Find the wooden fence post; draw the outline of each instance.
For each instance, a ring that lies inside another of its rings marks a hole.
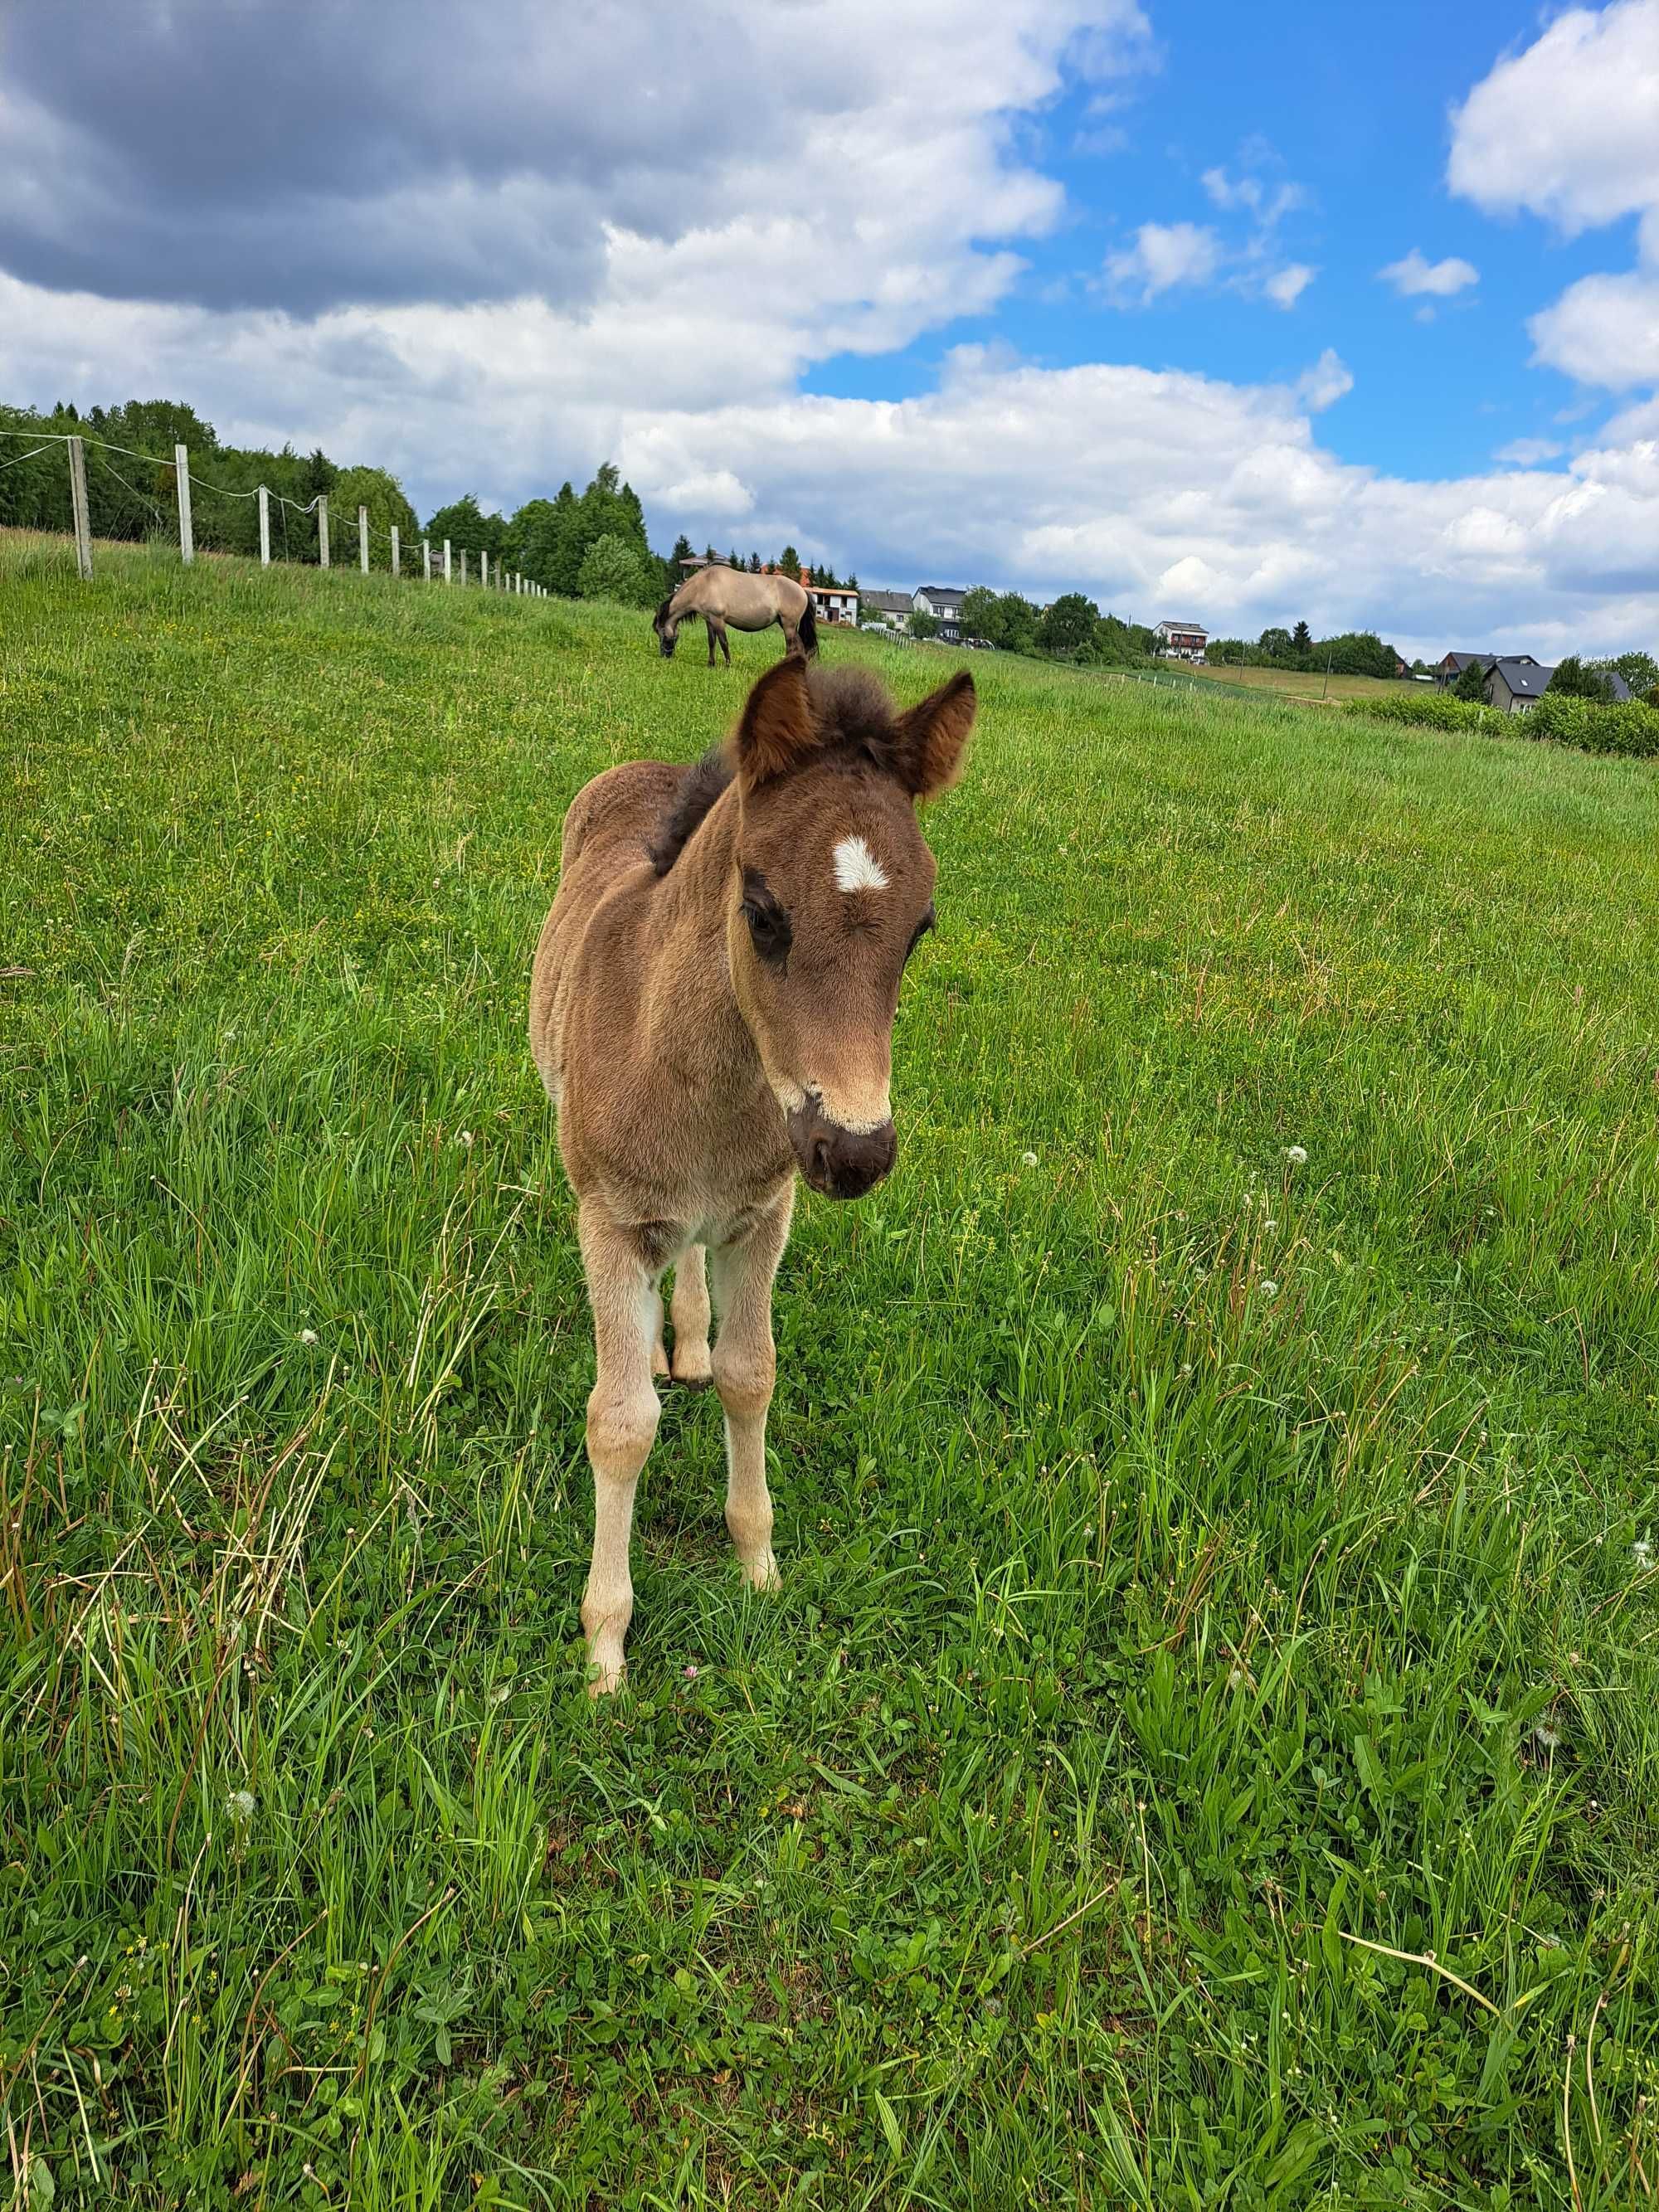
[[[391,568],[393,574],[401,577],[400,541],[398,526],[395,523],[391,526]]]
[[[88,501],[85,469],[83,441],[80,435],[70,435],[67,441],[70,476],[71,501],[78,574],[82,580],[90,580],[92,574],[92,552]]]
[[[185,565],[193,562],[193,529],[191,501],[187,447],[181,443],[176,443],[174,461],[180,542],[181,559]]]
[[[258,488],[258,505],[261,566],[269,567],[270,559],[270,548],[269,495],[267,488],[261,483]]]
[[[429,538],[423,537],[422,540],[422,550],[423,580],[429,584],[432,579],[431,551]]]
[[[358,508],[358,530],[361,572],[366,574],[369,572],[369,537],[368,512],[366,504],[360,503]]]
[[[326,570],[331,565],[328,502],[326,494],[319,494],[317,500],[319,566]]]
[[[453,562],[451,541],[447,538],[443,541],[442,550],[443,580],[448,585],[453,582]]]

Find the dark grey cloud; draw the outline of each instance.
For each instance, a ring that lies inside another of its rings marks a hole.
[[[33,283],[125,297],[313,313],[343,302],[470,301],[533,292],[562,305],[586,301],[601,276],[605,222],[664,239],[728,216],[722,189],[733,165],[787,163],[805,103],[823,113],[845,102],[878,58],[811,45],[812,11],[780,0],[702,0],[694,15],[635,1],[495,0],[486,9],[459,0],[15,0],[0,31],[0,175],[27,181],[0,197],[0,269]]]

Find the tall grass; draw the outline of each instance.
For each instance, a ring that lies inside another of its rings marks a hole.
[[[1078,2204],[1632,2207],[1658,2184],[1654,1893],[1659,1783],[1656,772],[1646,764],[976,659],[982,722],[969,781],[932,815],[941,930],[914,963],[897,1034],[898,1169],[859,1207],[804,1201],[780,1284],[774,1470],[785,1595],[749,1598],[723,1537],[716,1410],[672,1395],[641,1494],[629,1692],[590,1707],[577,1617],[589,1513],[580,1428],[592,1362],[568,1199],[522,1034],[525,981],[568,797],[595,769],[641,752],[690,757],[725,726],[772,645],[745,640],[732,672],[658,659],[641,617],[362,580],[109,555],[83,589],[59,551],[0,550],[0,2102],[17,2201],[94,2205]],[[951,659],[830,638],[917,697]]]

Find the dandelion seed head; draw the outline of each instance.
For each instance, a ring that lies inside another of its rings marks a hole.
[[[1652,1567],[1655,1555],[1654,1546],[1650,1540],[1645,1537],[1636,1540],[1632,1546],[1632,1556],[1633,1564],[1638,1572],[1645,1572]]]
[[[315,1346],[319,1340],[317,1332],[308,1328],[300,1331],[299,1341],[305,1346]]]
[[[1026,1151],[1022,1155],[1022,1164],[1028,1168],[1036,1166],[1038,1163],[1038,1156],[1034,1151]]]
[[[1279,1285],[1273,1279],[1264,1279],[1260,1285],[1261,1292],[1264,1298],[1270,1300],[1275,1298],[1279,1295]]]
[[[1294,1167],[1306,1164],[1309,1156],[1306,1148],[1299,1144],[1293,1144],[1285,1148],[1285,1158],[1289,1164]]]

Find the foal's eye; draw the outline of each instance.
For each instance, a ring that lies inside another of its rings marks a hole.
[[[787,958],[793,937],[788,916],[756,872],[744,871],[742,909],[757,956],[764,961],[778,964]]]

